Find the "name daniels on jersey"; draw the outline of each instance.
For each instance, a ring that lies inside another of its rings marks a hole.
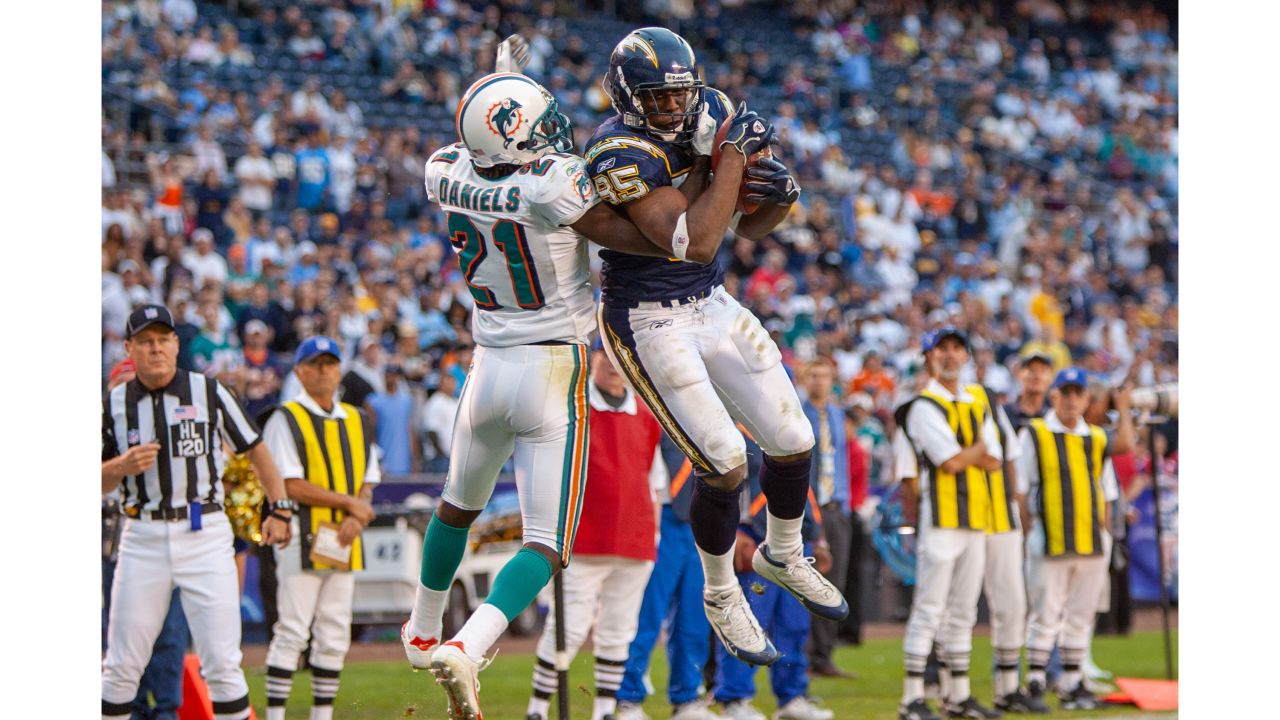
[[[437,193],[440,203],[457,207],[466,210],[485,212],[515,212],[520,208],[520,187],[497,186],[482,189],[471,184],[442,177],[438,181]]]

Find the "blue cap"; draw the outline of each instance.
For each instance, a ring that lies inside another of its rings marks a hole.
[[[967,351],[969,347],[968,340],[964,333],[954,326],[948,326],[926,333],[922,339],[922,352],[927,353],[932,350],[944,339],[948,337],[953,337],[959,340],[965,347]]]
[[[325,336],[314,336],[305,340],[298,348],[295,354],[295,364],[300,364],[311,360],[320,355],[327,354],[341,360],[341,347],[336,341]]]
[[[1052,389],[1058,389],[1069,386],[1076,386],[1082,389],[1086,388],[1088,383],[1088,376],[1086,372],[1080,368],[1076,367],[1068,367],[1058,372],[1052,384]]]

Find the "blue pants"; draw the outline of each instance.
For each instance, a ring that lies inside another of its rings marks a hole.
[[[176,717],[176,713],[182,704],[182,690],[184,659],[190,640],[186,619],[180,602],[179,591],[174,589],[169,608],[149,662],[140,681],[138,693],[132,704],[133,712],[130,720],[166,720]],[[106,629],[109,618],[111,591],[115,568],[115,562],[103,560],[103,588],[105,601],[103,611],[103,650],[106,645]],[[148,702],[148,693],[155,698],[155,708],[151,707]]]
[[[799,696],[807,695],[809,682],[807,674],[808,660],[805,645],[810,629],[810,613],[797,599],[784,589],[752,572],[738,573],[738,578],[753,612],[781,655],[780,659],[769,668],[770,682],[779,708]],[[756,694],[754,678],[757,668],[733,657],[722,644],[716,643],[717,665],[714,697],[720,703],[753,698]],[[763,586],[764,594],[758,594],[752,590],[752,585]],[[807,555],[812,553],[807,543],[803,551]]]
[[[657,558],[643,597],[636,636],[630,644],[623,681],[617,695],[620,701],[639,703],[647,696],[644,680],[656,638],[665,623],[667,631],[667,654],[669,667],[668,698],[674,706],[697,699],[702,680],[702,670],[710,651],[710,629],[703,606],[704,577],[690,526],[677,519],[669,504],[662,509]]]

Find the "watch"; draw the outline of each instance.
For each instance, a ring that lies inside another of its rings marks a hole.
[[[266,508],[267,513],[273,515],[278,511],[289,511],[295,514],[299,509],[299,504],[294,500],[286,498],[276,501],[267,501]],[[281,519],[287,520],[288,518],[277,516]]]

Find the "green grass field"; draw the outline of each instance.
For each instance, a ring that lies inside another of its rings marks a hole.
[[[404,662],[366,662],[346,667],[334,717],[344,720],[386,720],[395,718],[444,719],[445,696],[427,672],[413,673]],[[859,674],[854,680],[814,679],[810,690],[841,718],[894,719],[901,690],[901,641],[897,639],[870,640],[860,647],[841,647],[836,655],[838,664]],[[533,656],[500,654],[481,676],[481,696],[487,720],[522,720],[529,693]],[[1161,639],[1159,633],[1137,633],[1127,638],[1097,637],[1093,646],[1096,662],[1119,676],[1163,678],[1164,666]],[[580,652],[571,669],[573,718],[589,719],[591,703],[591,658]],[[667,669],[660,647],[651,668],[651,677],[660,694],[646,702],[646,712],[656,719],[670,716],[664,692]],[[310,698],[310,678],[306,672],[297,675],[288,715],[289,720],[306,720]],[[260,714],[265,706],[264,670],[248,670],[252,702]],[[1084,713],[1057,713],[1046,717],[1105,717],[1140,713],[1131,706],[1111,706],[1106,709]],[[768,714],[775,708],[764,670],[757,673],[758,694],[755,705]],[[991,667],[991,648],[987,638],[975,638],[973,665],[974,669]],[[973,693],[986,704],[992,699],[990,673],[974,672]],[[1175,669],[1177,662],[1175,634]]]

